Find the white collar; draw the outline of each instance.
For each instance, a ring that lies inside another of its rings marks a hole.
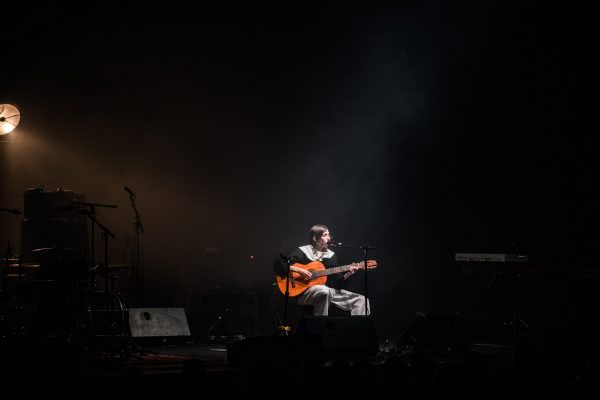
[[[312,245],[305,245],[298,248],[307,256],[308,260],[315,261],[321,261],[322,259],[334,257],[333,256],[335,253],[329,249],[328,250],[324,252],[320,252],[316,250],[315,249]],[[320,258],[319,254],[321,254]]]

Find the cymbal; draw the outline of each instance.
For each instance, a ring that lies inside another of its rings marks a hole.
[[[76,248],[71,248],[49,247],[45,247],[43,248],[39,248],[31,250],[34,253],[42,253],[55,251],[56,252],[80,253],[84,252],[83,251],[82,249]]]
[[[9,278],[26,278],[31,276],[31,274],[19,273],[11,273],[4,275]]]
[[[116,270],[127,269],[131,268],[131,265],[127,264],[109,264],[108,267],[109,270]],[[90,271],[92,272],[104,269],[104,265],[99,264],[101,265],[95,265],[97,266],[91,268]]]
[[[110,264],[112,265],[108,265],[109,269],[126,269],[131,267],[131,265],[127,264]]]
[[[40,252],[53,250],[56,248],[52,247],[48,247],[44,248],[39,248],[31,250],[33,252]]]
[[[7,265],[5,264],[0,264],[0,267],[15,268],[39,268],[40,266],[40,264],[30,263],[24,263],[20,264],[16,263],[12,263]]]

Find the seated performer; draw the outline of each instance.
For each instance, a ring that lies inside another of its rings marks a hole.
[[[350,311],[351,315],[365,315],[365,296],[342,289],[343,282],[351,276],[359,269],[359,265],[348,265],[345,274],[330,274],[327,279],[327,285],[319,284],[311,285],[299,295],[298,304],[314,306],[313,314],[317,316],[327,316],[330,303],[345,311]],[[288,254],[290,265],[290,273],[294,272],[298,274],[297,282],[306,282],[314,277],[312,272],[298,265],[305,265],[315,261],[320,261],[326,269],[337,267],[337,256],[329,247],[331,237],[329,229],[323,225],[314,225],[310,230],[310,244],[298,247]],[[275,263],[275,273],[280,277],[286,277],[287,264]],[[367,314],[370,314],[370,307],[367,301]]]

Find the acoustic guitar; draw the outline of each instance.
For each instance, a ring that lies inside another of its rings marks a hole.
[[[330,268],[326,268],[319,260],[305,264],[295,263],[294,266],[306,269],[312,273],[312,278],[309,280],[305,280],[299,272],[290,272],[291,278],[289,284],[289,296],[294,297],[301,294],[310,287],[316,285],[323,285],[326,283],[328,274],[329,275],[346,272],[350,270],[353,266],[359,267],[359,269],[364,269],[364,261],[359,263],[354,263],[347,265]],[[285,295],[288,278],[277,276],[277,284],[281,292]],[[374,260],[367,260],[367,269],[373,269],[377,267],[377,262]]]

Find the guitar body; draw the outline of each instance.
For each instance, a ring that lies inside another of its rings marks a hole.
[[[289,296],[294,297],[301,294],[310,287],[316,285],[324,285],[327,280],[327,276],[322,276],[312,279],[308,282],[301,280],[301,275],[296,272],[291,272],[292,278],[289,284]],[[315,261],[307,264],[296,263],[292,265],[294,266],[306,269],[312,272],[315,271],[321,271],[325,269],[325,267],[320,261]],[[285,294],[287,282],[288,281],[287,277],[276,276],[277,283],[281,293]]]

